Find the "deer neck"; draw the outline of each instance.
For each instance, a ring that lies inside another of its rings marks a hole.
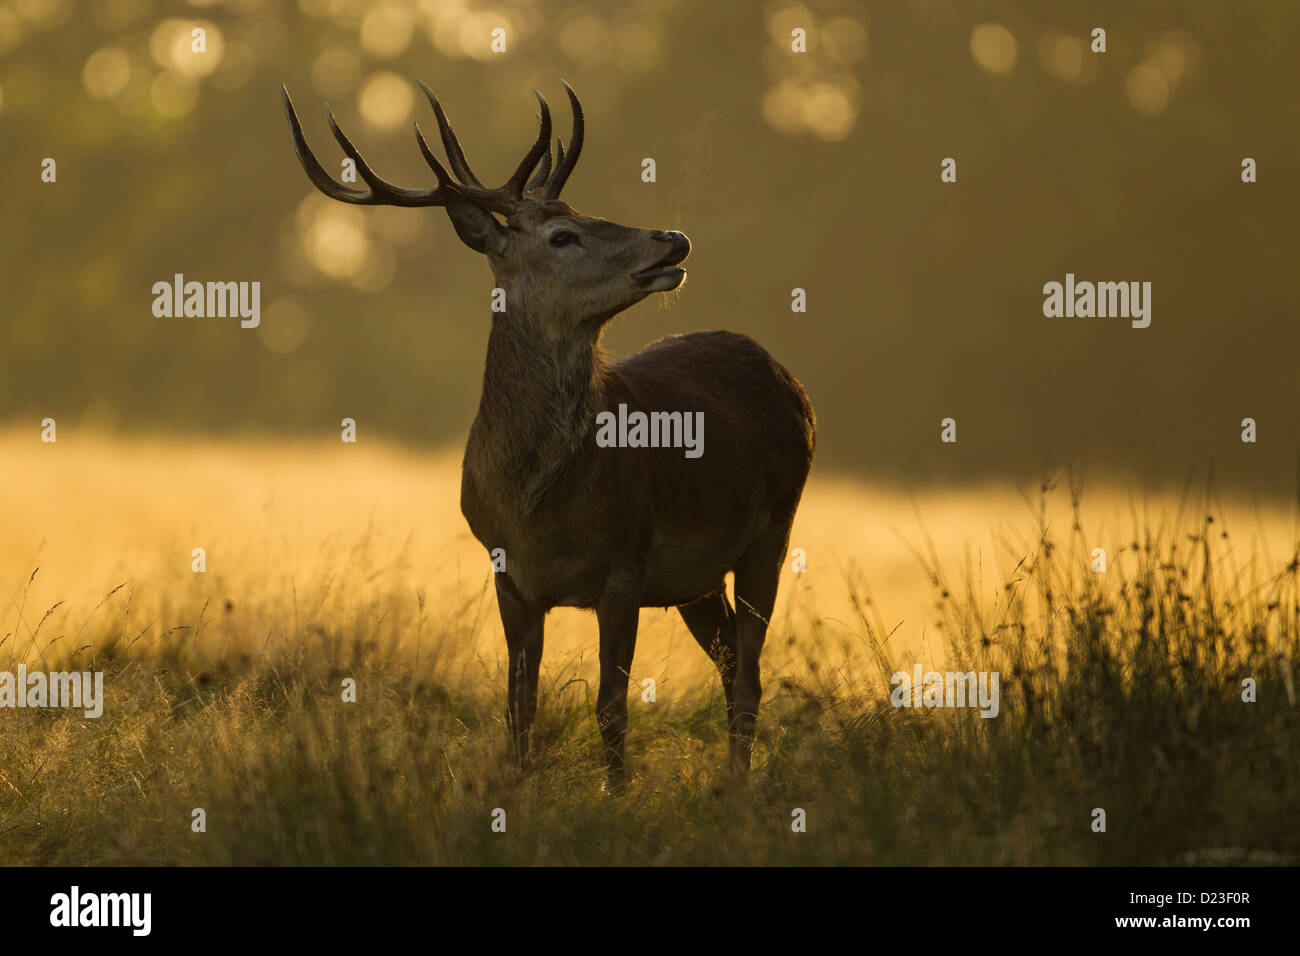
[[[488,345],[482,395],[466,455],[466,467],[474,471],[476,479],[518,504],[526,514],[546,498],[566,469],[591,445],[596,415],[604,395],[607,366],[599,341],[599,328],[575,336],[555,337],[542,324],[516,312],[494,315]]]

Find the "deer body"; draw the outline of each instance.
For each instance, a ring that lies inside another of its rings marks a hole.
[[[462,483],[462,510],[476,538],[488,549],[502,548],[507,556],[506,576],[520,596],[538,607],[598,608],[607,590],[622,579],[635,586],[639,606],[676,606],[692,602],[717,589],[752,542],[787,520],[799,498],[811,453],[811,411],[792,377],[751,339],[728,332],[697,333],[664,339],[620,363],[608,365],[595,347],[577,352],[574,368],[556,377],[554,365],[538,356],[520,368],[493,359],[501,332],[493,331],[482,403],[467,444]],[[677,409],[703,413],[709,441],[699,459],[686,458],[679,448],[599,448],[595,440],[597,413],[620,406],[646,411]]]
[[[580,104],[566,84],[575,119],[568,153],[558,141],[554,167],[549,150],[550,114],[543,98],[540,136],[507,184],[486,190],[474,175],[441,108],[427,87],[455,181],[432,154],[416,126],[417,140],[439,183],[432,189],[401,189],[375,176],[329,115],[331,128],[368,188],[352,190],[331,180],[307,147],[286,91],[283,97],[296,149],[310,178],[325,194],[352,204],[444,205],[461,240],[487,257],[507,310],[492,315],[481,400],[464,453],[461,508],[476,538],[491,552],[505,551],[505,568],[494,575],[509,659],[507,716],[517,758],[526,757],[537,700],[545,615],[557,605],[595,610],[599,629],[600,684],[596,709],[612,786],[623,786],[628,684],[640,607],[677,607],[690,631],[719,668],[727,704],[732,766],[748,769],[760,696],[759,660],[796,509],[812,461],[816,419],[806,393],[790,373],[747,336],[718,331],[668,337],[617,363],[608,362],[599,344],[603,327],[615,315],[647,296],[680,286],[691,243],[681,233],[628,227],[580,214],[557,197],[581,150],[584,126]],[[597,441],[598,416],[621,408],[638,413],[678,412],[703,421],[707,440],[699,457],[686,457],[680,447],[601,447]],[[735,608],[723,582],[734,571]]]

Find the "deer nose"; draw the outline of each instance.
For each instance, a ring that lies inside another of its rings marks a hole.
[[[679,231],[660,231],[653,236],[654,239],[673,243],[675,252],[680,252],[680,258],[685,258],[689,253],[691,245],[689,238]]]

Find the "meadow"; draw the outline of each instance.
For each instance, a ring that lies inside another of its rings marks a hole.
[[[0,433],[0,668],[104,671],[106,704],[99,720],[68,710],[0,709],[0,864],[1292,864],[1300,861],[1300,719],[1295,684],[1300,658],[1300,576],[1294,508],[1223,498],[1203,481],[1135,493],[1120,480],[1055,475],[1037,485],[908,490],[869,486],[815,470],[790,544],[805,550],[808,570],[787,568],[763,659],[764,693],[754,771],[746,781],[727,773],[722,693],[714,671],[673,611],[644,611],[632,679],[628,792],[605,793],[595,720],[595,620],[576,610],[550,615],[533,762],[521,773],[506,757],[504,648],[487,558],[458,515],[459,457],[366,441],[109,437],[61,429],[54,445],[29,428]],[[889,675],[917,664],[1000,672],[1002,704],[994,720],[969,709],[894,708]],[[193,548],[205,549],[206,571],[192,571]],[[1094,808],[1106,810],[1106,832],[1093,832]],[[1241,700],[1245,678],[1256,681],[1257,701]],[[806,833],[791,830],[794,810],[805,811]],[[1097,547],[1106,549],[1106,571],[1092,570]],[[356,702],[343,701],[344,680],[355,680]],[[205,832],[191,829],[195,808],[205,811]],[[505,810],[505,833],[492,828],[495,810]],[[638,691],[653,679],[653,702]]]

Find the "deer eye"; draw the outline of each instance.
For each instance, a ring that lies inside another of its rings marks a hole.
[[[578,235],[571,231],[565,230],[561,230],[556,232],[551,236],[549,241],[552,246],[557,247],[563,247],[579,241]]]

